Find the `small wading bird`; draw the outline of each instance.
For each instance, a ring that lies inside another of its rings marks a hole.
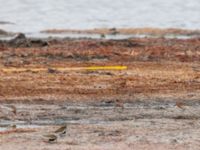
[[[198,114],[195,114],[192,110],[191,112],[190,107],[186,106],[187,105],[182,102],[176,102],[176,106],[181,109],[181,110],[186,111],[195,116]]]
[[[44,135],[42,136],[45,138],[45,142],[54,143],[52,142],[57,142],[58,137],[63,137],[66,133],[67,125],[64,125],[62,126],[56,130],[52,133]]]
[[[100,37],[102,38],[106,38],[105,34],[101,34]]]
[[[14,124],[9,127],[12,129],[16,129],[18,127],[16,126],[18,125]]]
[[[17,108],[13,105],[10,105],[6,106],[2,106],[1,105],[0,110],[2,110],[3,113],[4,111],[8,113],[8,112],[12,112],[15,116],[17,113]]]
[[[43,136],[45,139],[45,141],[50,143],[57,142],[57,137],[58,139],[57,135],[53,134],[46,134],[48,135],[43,135]]]
[[[17,111],[16,107],[12,105],[8,105],[4,106],[5,105],[0,105],[0,117],[6,118],[10,120],[14,120],[16,116],[17,112]]]
[[[11,108],[13,113],[16,115],[17,114],[17,110],[15,106],[13,105],[11,105],[10,108]]]
[[[62,126],[55,131],[53,132],[56,134],[60,136],[61,137],[65,135],[66,134],[67,126],[68,125],[64,125]]]
[[[184,110],[185,110],[184,104],[181,102],[176,102],[176,106],[181,109]]]
[[[118,99],[116,99],[115,104],[115,108],[121,108],[123,111],[124,107],[124,103]]]

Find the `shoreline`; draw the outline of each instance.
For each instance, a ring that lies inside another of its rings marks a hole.
[[[200,30],[196,29],[196,30],[187,29],[171,28],[95,28],[93,29],[85,29],[81,30],[75,29],[48,29],[40,31],[36,33],[24,33],[27,37],[32,38],[37,38],[41,39],[48,38],[77,38],[75,39],[82,38],[105,39],[118,39],[139,38],[181,38],[185,39],[190,38],[199,38],[200,36]],[[6,39],[11,39],[15,36],[21,32],[11,32],[0,29],[0,34],[1,40]]]
[[[199,134],[200,80],[200,38],[182,39],[154,38],[133,38],[117,40],[110,39],[66,38],[51,38],[43,39],[27,38],[24,34],[20,34],[11,40],[0,42],[0,117],[1,121],[0,126],[0,135],[2,138],[0,141],[0,148],[11,150],[14,146],[16,150],[27,149],[39,150],[48,149],[65,148],[81,150],[84,149],[116,149],[116,145],[121,149],[154,149],[158,148],[163,150],[175,148],[178,150],[184,149],[186,145],[198,149],[199,139]],[[60,125],[67,123],[68,127],[66,136],[58,139],[57,143],[51,144],[43,142],[42,136],[54,130]],[[127,69],[121,70],[91,70],[77,69],[73,70],[73,68],[88,67],[93,66],[127,66]],[[182,103],[185,110],[177,107],[177,102]],[[16,124],[16,129],[11,127]],[[35,148],[35,145],[40,145],[40,147]],[[14,105],[16,111],[12,110]]]

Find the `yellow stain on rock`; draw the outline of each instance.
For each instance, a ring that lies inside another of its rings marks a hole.
[[[86,70],[126,70],[127,68],[127,66],[93,66],[89,67],[85,67]]]
[[[127,66],[90,66],[88,67],[52,67],[51,69],[58,71],[66,71],[81,70],[126,70],[127,68]],[[16,68],[10,67],[12,68],[4,68],[0,69],[1,71],[6,72],[26,72],[31,71],[33,72],[48,71],[49,68]]]

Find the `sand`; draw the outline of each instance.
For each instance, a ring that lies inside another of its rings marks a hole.
[[[124,40],[88,39],[48,39],[44,40],[26,39],[22,38],[16,42],[0,42],[0,100],[1,104],[0,111],[0,137],[0,149],[13,149],[17,150],[26,149],[36,149],[40,150],[51,149],[118,149],[198,149],[200,136],[199,131],[200,124],[199,119],[200,115],[199,111],[200,85],[200,39],[196,38],[190,39],[138,38]],[[51,144],[44,141],[41,135],[52,132],[66,122],[68,127],[66,136]],[[74,70],[69,68],[76,67],[101,66],[118,66],[120,65],[128,67],[124,70]],[[184,110],[176,106],[176,102],[183,103]],[[16,130],[8,126],[13,124],[17,124]],[[17,111],[15,114],[11,106],[15,106]],[[61,68],[68,68],[64,70]]]

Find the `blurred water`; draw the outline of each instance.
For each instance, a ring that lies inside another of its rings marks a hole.
[[[105,27],[109,28],[114,27],[120,28],[135,27],[157,27],[166,28],[170,27],[179,28],[200,29],[200,0],[169,0],[165,1],[157,0],[56,0],[6,0],[0,0],[0,21],[9,21],[16,24],[0,24],[1,29],[31,33],[46,29],[55,28],[79,29],[98,28]]]

